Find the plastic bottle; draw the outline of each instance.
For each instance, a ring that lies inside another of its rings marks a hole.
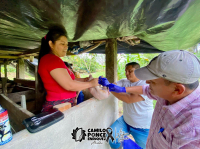
[[[7,143],[12,140],[12,133],[10,127],[11,129],[9,120],[8,116],[8,113],[6,109],[3,109],[0,105],[0,145],[3,145]]]

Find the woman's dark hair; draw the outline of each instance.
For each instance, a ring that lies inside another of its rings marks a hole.
[[[74,64],[70,63],[64,61],[65,64],[68,68],[73,69],[72,67],[73,65]]]
[[[55,44],[55,40],[56,41],[62,36],[68,37],[66,35],[66,31],[64,27],[60,25],[55,25],[57,26],[54,26],[50,28],[48,33],[42,38],[41,43],[40,51],[38,61],[40,61],[40,60],[44,55],[48,54],[51,50],[51,49],[48,42],[51,40],[53,44],[54,42]]]

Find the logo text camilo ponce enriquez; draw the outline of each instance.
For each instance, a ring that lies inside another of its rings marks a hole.
[[[89,128],[87,131],[87,133],[84,132],[86,131],[81,128],[79,128],[77,127],[74,131],[73,129],[72,138],[73,140],[74,138],[76,142],[78,141],[82,142],[80,141],[85,140],[85,137],[86,135],[88,140],[94,140],[92,141],[96,140],[99,141],[103,140],[101,141],[106,140],[108,143],[109,138],[113,141],[114,139],[112,135],[112,129],[110,128],[105,129],[97,128],[91,128],[93,129]],[[78,130],[81,130],[81,132],[77,137]]]

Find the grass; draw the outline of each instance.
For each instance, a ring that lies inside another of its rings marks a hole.
[[[29,73],[25,72],[25,79],[31,80],[35,80],[35,77],[31,76]]]

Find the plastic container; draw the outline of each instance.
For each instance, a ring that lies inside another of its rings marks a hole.
[[[12,134],[9,120],[8,115],[8,113],[6,109],[3,109],[0,105],[0,145],[3,145],[7,143],[12,140]]]

